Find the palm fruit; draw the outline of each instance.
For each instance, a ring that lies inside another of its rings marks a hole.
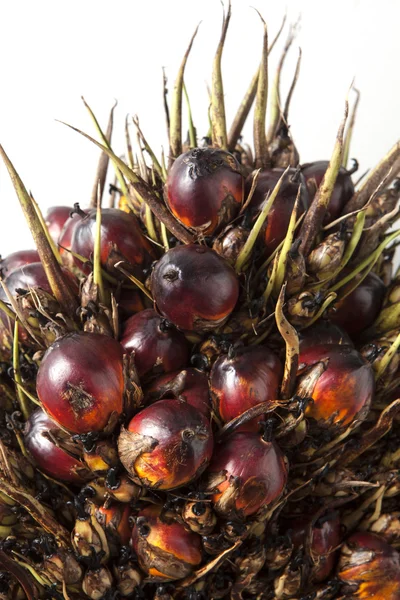
[[[290,128],[289,107],[300,71],[300,55],[286,101],[280,97],[280,80],[284,62],[295,37],[291,28],[280,59],[271,95],[270,123],[266,122],[269,55],[279,36],[269,46],[267,26],[262,19],[264,31],[261,62],[228,132],[225,115],[221,60],[231,14],[229,4],[214,62],[210,95],[210,130],[202,141],[193,123],[184,77],[193,37],[180,67],[168,113],[168,165],[150,146],[134,117],[136,148],[126,121],[127,157],[119,158],[112,148],[113,108],[105,131],[85,101],[101,142],[77,130],[102,150],[93,191],[85,207],[53,207],[44,218],[2,147],[1,152],[38,249],[5,256],[0,265],[0,597],[115,600],[126,597],[138,600],[344,600],[348,598],[400,598],[399,438],[400,392],[400,334],[399,273],[395,270],[400,163],[400,142],[355,185],[347,164],[359,92],[347,125],[348,102],[330,158],[303,165]],[[254,102],[254,148],[242,138],[242,129]],[[116,171],[106,209],[105,186],[109,161]],[[182,122],[183,91],[189,108],[188,138]]]

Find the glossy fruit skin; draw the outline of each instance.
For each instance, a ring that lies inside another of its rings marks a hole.
[[[300,201],[299,206],[299,216],[309,207],[309,198],[304,178],[297,170],[292,168],[288,172],[283,181],[279,192],[261,230],[259,238],[265,248],[267,254],[271,254],[283,240],[286,235],[292,211],[294,206],[298,191],[299,185],[301,185]],[[267,200],[267,195],[271,193],[285,170],[281,168],[270,169],[260,172],[255,190],[249,206],[246,212],[251,215],[252,223],[256,219],[263,208]],[[249,194],[253,180],[253,176],[247,178],[245,186],[245,198]]]
[[[49,208],[46,214],[45,221],[46,224],[51,237],[57,243],[60,237],[61,232],[65,224],[70,217],[70,214],[73,208],[66,206],[54,206]]]
[[[30,416],[26,424],[24,435],[24,440],[25,446],[32,457],[40,469],[50,476],[58,480],[79,484],[92,478],[90,472],[79,459],[80,449],[77,443],[75,448],[76,454],[74,456],[57,445],[50,440],[47,434],[52,431],[56,433],[60,431],[58,425],[42,410],[38,407]]]
[[[371,326],[381,311],[385,293],[385,286],[381,279],[374,273],[369,273],[358,287],[341,301],[337,302],[330,316],[332,321],[346,330],[351,337],[355,338],[364,330]],[[354,280],[349,284],[354,286]],[[343,289],[345,294],[346,288]]]
[[[334,512],[325,516],[314,524],[311,530],[311,536],[308,540],[310,521],[299,517],[291,522],[289,528],[289,534],[295,548],[309,544],[309,548],[306,549],[313,559],[312,566],[312,570],[310,576],[314,582],[321,582],[325,580],[329,577],[333,570],[337,561],[338,549],[342,536],[340,519],[338,512]]]
[[[151,278],[151,288],[158,310],[168,319],[178,327],[184,330],[207,331],[215,328],[224,323],[235,307],[239,294],[239,285],[237,277],[231,266],[215,252],[205,246],[192,244],[183,246],[178,246],[168,251],[155,265]]]
[[[24,250],[22,251],[18,251],[7,255],[4,259],[0,259],[0,271],[3,277],[7,277],[13,271],[20,267],[33,263],[40,263],[40,258],[38,252],[35,250]]]
[[[174,162],[169,172],[167,181],[165,198],[169,208],[174,216],[184,225],[208,235],[212,234],[218,229],[232,221],[238,212],[243,201],[244,187],[244,180],[240,170],[240,166],[234,156],[226,151],[208,147],[210,148],[195,148],[179,156]]]
[[[155,505],[151,505],[142,509],[138,515],[137,521],[132,533],[132,545],[138,557],[140,566],[152,581],[178,580],[188,575],[202,562],[202,553],[201,538],[198,534],[186,530],[184,525],[170,519],[162,518],[161,513],[162,507]]]
[[[207,491],[215,490],[213,497],[214,507],[217,513],[224,518],[243,519],[256,514],[264,507],[276,500],[282,492],[286,484],[287,478],[287,468],[285,458],[277,445],[274,441],[264,441],[261,435],[251,432],[238,432],[228,437],[224,443],[217,446],[214,452],[213,457],[205,475],[205,487]],[[232,487],[237,490],[232,492]]]
[[[104,527],[107,533],[108,533],[112,536],[113,540],[117,539],[120,545],[128,545],[132,531],[129,520],[132,510],[129,504],[113,503],[110,507],[100,506],[97,510],[96,518]]]
[[[60,426],[74,433],[80,434],[92,431],[102,431],[109,425],[109,421],[122,413],[123,407],[124,380],[123,369],[123,348],[117,341],[107,336],[93,333],[71,333],[59,339],[46,351],[39,368],[36,386],[37,392],[44,409]]]
[[[149,267],[156,256],[150,243],[142,234],[138,220],[131,214],[112,208],[104,208],[102,212],[101,245],[101,265],[115,276],[120,273],[113,268],[115,264],[122,260],[130,263],[124,266],[138,277],[143,280],[143,270]],[[96,209],[90,209],[86,216],[80,219],[73,229],[71,245],[72,251],[88,259],[93,258],[96,223]],[[75,265],[87,275],[92,268],[82,263],[79,259],[74,258]]]
[[[210,384],[214,410],[225,423],[236,417],[256,405],[264,402],[276,400],[279,394],[279,388],[283,372],[283,368],[280,360],[269,348],[262,346],[253,346],[239,349],[233,352],[233,356],[225,355],[221,356],[213,365],[210,376]],[[248,422],[240,427],[240,431],[258,431],[260,416]]]
[[[355,349],[345,345],[326,344],[300,349],[299,362],[300,369],[314,365],[318,362],[327,360],[327,367],[318,380],[312,394],[313,402],[306,407],[306,416],[315,419],[319,427],[346,426],[355,418],[363,419],[368,413],[375,389],[375,382],[373,372],[369,364]]]
[[[73,211],[69,218],[65,222],[57,241],[59,250],[63,263],[67,266],[71,268],[75,265],[74,259],[72,255],[69,251],[73,250],[72,249],[72,243],[73,235],[76,225],[81,221],[82,217],[81,215]],[[88,209],[82,211],[87,214],[90,210]]]
[[[338,174],[330,201],[328,207],[328,213],[325,219],[325,223],[335,220],[340,216],[345,205],[354,194],[354,187],[351,176],[345,168],[341,167]],[[302,173],[305,179],[311,201],[314,199],[316,191],[320,185],[330,162],[328,161],[316,161],[302,166]]]
[[[379,600],[400,600],[400,554],[378,535],[366,532],[357,532],[349,537],[342,548],[338,574],[339,578],[345,585],[344,591],[349,593],[349,596],[343,596],[363,600],[368,600],[372,598]]]
[[[120,342],[126,353],[134,353],[134,361],[139,377],[147,375],[173,371],[185,367],[189,360],[189,345],[184,335],[173,326],[168,324],[152,309],[147,309],[132,316],[124,323]]]
[[[162,375],[153,380],[145,389],[145,402],[150,403],[165,398],[175,398],[187,403],[197,409],[207,417],[209,417],[211,409],[210,392],[208,378],[204,372],[194,368],[189,368],[182,371],[177,371]]]
[[[144,486],[162,490],[173,489],[186,484],[196,478],[203,472],[210,460],[213,450],[213,436],[210,423],[203,414],[188,404],[174,399],[165,399],[157,402],[137,413],[129,423],[127,430],[122,430],[118,442],[118,450],[121,461],[134,481]]]
[[[327,319],[319,319],[314,325],[298,332],[299,336],[300,346],[302,350],[312,346],[330,344],[334,344],[336,345],[341,344],[353,346],[353,343],[347,332],[343,330],[340,326]]]

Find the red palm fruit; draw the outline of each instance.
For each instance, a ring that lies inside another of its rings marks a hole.
[[[304,178],[298,170],[294,169],[290,169],[284,179],[279,192],[277,196],[260,233],[260,238],[268,254],[272,253],[283,240],[286,235],[290,219],[294,206],[300,184],[301,188],[299,210],[299,216],[308,208],[309,200]],[[285,170],[280,168],[266,170],[260,173],[257,182],[255,190],[246,213],[254,220],[255,220],[263,208],[268,198],[284,171]],[[253,180],[252,176],[246,180],[245,191],[246,196],[249,194]]]
[[[186,403],[173,399],[165,399],[157,402],[144,409],[135,415],[128,425],[128,429],[122,428],[118,441],[118,448],[120,459],[134,482],[151,488],[169,490],[186,484],[198,477],[205,469],[211,457],[213,449],[213,435],[209,421],[198,410]]]
[[[74,231],[76,226],[80,221],[83,217],[83,215],[88,213],[90,209],[83,210],[79,208],[79,212],[70,211],[70,216],[65,222],[57,241],[58,243],[59,250],[63,263],[70,268],[74,266],[75,262],[73,256],[70,252],[72,249],[72,240]]]
[[[378,535],[365,532],[357,532],[349,537],[346,543],[341,550],[338,576],[344,585],[341,590],[344,598],[356,598],[362,600],[400,600],[400,554]]]
[[[213,365],[210,376],[210,387],[214,409],[223,422],[227,422],[256,405],[264,402],[277,400],[283,371],[281,362],[278,358],[269,348],[262,346],[240,348],[220,357]],[[260,416],[239,427],[241,431],[257,431],[259,427],[258,423]]]
[[[313,325],[299,332],[299,337],[300,345],[302,350],[316,345],[327,344],[341,344],[353,346],[353,344],[347,333],[337,325],[326,319],[320,319]]]
[[[244,181],[239,164],[233,155],[223,150],[210,148],[196,148],[179,156],[175,161],[168,175],[166,187],[166,201],[173,215],[185,226],[205,234],[212,234],[218,229],[230,223],[237,214],[243,201],[244,187]]]
[[[138,291],[130,288],[122,288],[117,299],[118,308],[119,314],[122,318],[122,319],[126,319],[133,315],[142,311],[151,306],[150,300],[146,304],[146,297]]]
[[[124,323],[120,342],[126,353],[134,353],[134,361],[139,377],[147,375],[173,371],[185,367],[189,359],[189,345],[184,335],[172,325],[164,320],[152,309],[147,309],[132,316]]]
[[[310,532],[310,522],[306,519],[298,518],[289,524],[290,531],[290,536],[295,548],[302,546],[306,546],[306,550],[312,560],[312,569],[310,575],[311,579],[315,582],[321,582],[327,579],[334,569],[337,559],[338,549],[341,539],[341,524],[338,512],[331,512],[318,520],[312,527]]]
[[[287,464],[284,456],[275,442],[266,440],[263,436],[252,432],[238,432],[229,437],[224,443],[217,446],[206,474],[206,480],[205,487],[208,492],[214,492],[213,499],[216,512],[222,517],[232,519],[244,519],[255,514],[278,498],[286,485],[287,477]]]
[[[347,426],[354,419],[363,420],[368,413],[373,396],[375,387],[374,375],[371,367],[361,354],[351,347],[346,345],[324,344],[300,349],[299,364],[300,371],[321,361],[327,363],[327,367],[317,381],[312,394],[313,402],[308,404],[305,416],[314,418],[319,427],[329,427],[333,425],[338,427]]]
[[[218,327],[226,321],[236,304],[239,294],[239,285],[237,277],[232,267],[221,257],[215,252],[205,246],[193,244],[178,246],[168,251],[156,264],[151,277],[151,287],[154,299],[160,312],[177,326],[185,330],[207,331]]]
[[[332,195],[329,202],[327,214],[325,218],[325,223],[332,221],[340,216],[345,205],[354,194],[354,185],[352,181],[351,176],[359,166],[355,164],[355,168],[349,171],[343,167],[340,168],[334,187]],[[321,183],[329,164],[329,161],[316,161],[302,166],[301,170],[305,179],[311,201],[314,199],[315,194]]]
[[[25,427],[24,436],[25,446],[39,468],[48,475],[56,479],[73,483],[80,484],[93,478],[92,473],[81,460],[82,456],[82,449],[79,443],[73,441],[69,435],[64,433],[52,419],[42,410],[39,408],[30,415]]]
[[[97,508],[95,515],[98,522],[102,525],[106,532],[109,544],[118,547],[124,545],[128,545],[131,536],[132,530],[130,523],[130,517],[132,510],[129,504],[114,503],[107,507],[103,506]]]
[[[350,336],[355,337],[364,330],[371,326],[381,311],[386,288],[381,279],[375,273],[369,273],[358,287],[343,299],[338,301],[335,306],[330,315],[331,320],[345,329]],[[354,278],[349,285],[353,286],[355,282]],[[345,293],[346,287],[342,292]]]
[[[45,220],[49,233],[53,240],[57,243],[59,239],[62,230],[65,224],[70,217],[70,214],[73,208],[66,206],[55,206],[49,208],[46,215]]]
[[[135,216],[113,208],[102,209],[101,218],[101,263],[103,267],[114,275],[119,275],[118,271],[114,269],[114,265],[121,260],[130,264],[126,267],[136,276],[143,279],[143,270],[149,267],[156,256],[150,243],[143,235],[138,221]],[[96,223],[96,209],[91,209],[78,221],[73,230],[71,246],[72,251],[88,259],[93,258]],[[78,258],[74,258],[75,265],[87,275],[92,269]]]
[[[182,371],[165,374],[153,380],[145,390],[145,401],[150,404],[163,398],[175,398],[181,401],[185,402],[194,407],[207,417],[210,415],[210,394],[208,378],[204,372],[193,368],[189,368]]]
[[[161,513],[163,507],[155,505],[144,507],[139,514],[132,535],[132,545],[138,557],[140,567],[153,581],[178,580],[191,574],[195,568],[200,565],[202,558],[201,536],[186,529],[184,525],[173,520],[167,515],[163,517]]]
[[[122,413],[123,407],[124,380],[123,365],[123,348],[117,341],[107,336],[93,333],[71,333],[60,338],[46,351],[39,368],[36,385],[37,393],[45,411],[62,427],[74,433],[80,434],[95,431],[110,430],[115,424],[118,416]]]
[[[0,271],[3,278],[7,277],[11,272],[18,268],[32,263],[36,263],[40,262],[40,258],[38,252],[35,250],[25,250],[21,251],[18,251],[10,254],[3,259],[0,259]]]

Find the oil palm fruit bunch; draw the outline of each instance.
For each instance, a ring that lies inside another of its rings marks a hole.
[[[82,133],[102,151],[91,200],[86,207],[54,207],[44,216],[1,146],[0,150],[38,249],[16,252],[1,261],[0,320],[0,598],[205,600],[225,598],[235,600],[400,599],[400,463],[398,426],[400,409],[400,277],[392,267],[399,230],[392,227],[398,217],[400,142],[356,184],[351,179],[356,167],[346,168],[358,96],[347,125],[348,101],[330,159],[302,165],[288,125],[289,104],[299,72],[300,57],[286,103],[281,101],[278,88],[282,66],[294,36],[291,31],[285,44],[271,96],[271,115],[267,124],[268,56],[280,35],[270,44],[265,23],[261,62],[228,133],[226,125],[220,63],[231,13],[228,5],[214,63],[211,92],[210,132],[200,141],[190,115],[188,139],[183,140],[182,107],[185,68],[194,35],[179,70],[168,115],[169,148],[167,161],[156,158],[135,117],[136,152],[126,123],[126,160],[112,151],[113,110],[104,133],[86,102],[101,141]],[[240,132],[254,102],[254,149],[242,142]],[[116,175],[107,209],[103,205],[107,169],[111,160]]]

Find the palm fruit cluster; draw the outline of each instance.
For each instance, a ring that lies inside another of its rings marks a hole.
[[[0,322],[0,599],[51,599],[257,600],[400,599],[400,453],[399,449],[400,379],[400,276],[392,269],[399,230],[392,227],[398,216],[400,142],[355,185],[347,165],[357,100],[347,124],[348,101],[330,160],[302,164],[288,125],[289,104],[299,72],[300,60],[285,104],[279,97],[279,77],[293,34],[285,45],[272,93],[272,111],[267,124],[268,56],[280,34],[269,44],[265,22],[261,63],[228,133],[224,110],[221,57],[231,14],[228,6],[214,63],[210,102],[210,131],[200,140],[190,115],[188,139],[182,138],[184,71],[193,38],[180,67],[167,117],[170,146],[167,158],[158,160],[134,118],[137,147],[134,151],[128,124],[126,160],[118,157],[111,148],[113,114],[104,133],[87,104],[101,141],[82,134],[102,150],[93,195],[87,207],[54,207],[44,217],[4,150],[0,149],[38,249],[14,253],[1,261]],[[254,149],[243,142],[239,134],[254,102]],[[106,209],[105,180],[110,158],[117,174]]]

